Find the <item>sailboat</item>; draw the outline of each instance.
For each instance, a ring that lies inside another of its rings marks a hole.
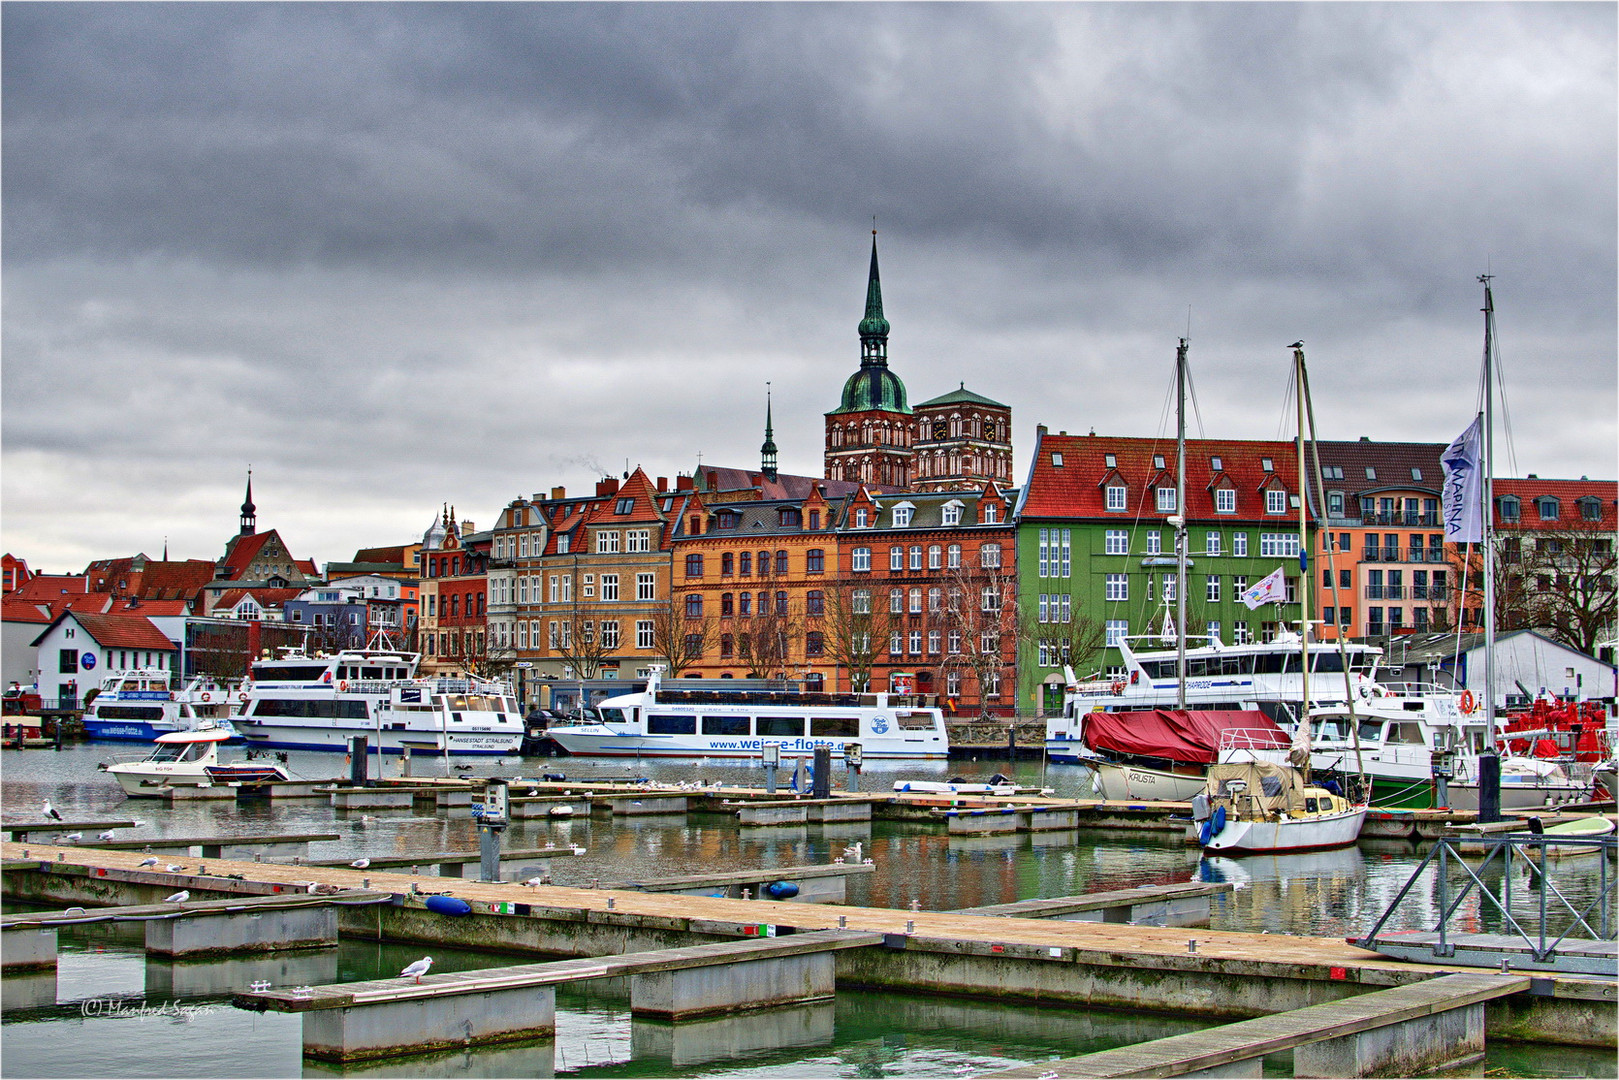
[[[1206,852],[1229,855],[1325,850],[1355,844],[1367,814],[1366,786],[1358,776],[1347,778],[1347,791],[1317,786],[1310,781],[1311,731],[1308,715],[1301,715],[1295,723],[1293,744],[1285,762],[1277,763],[1244,746],[1223,747],[1219,762],[1210,768],[1203,793],[1194,800],[1190,834]],[[1305,449],[1306,411],[1310,403],[1302,342],[1293,346],[1298,412],[1297,438],[1298,468],[1301,493],[1308,491]],[[1307,658],[1310,581],[1307,543],[1309,498],[1299,500],[1301,645]],[[1305,663],[1301,672],[1303,700],[1309,702],[1310,665]],[[1308,419],[1313,433],[1313,412]]]
[[[1469,428],[1446,452],[1446,540],[1459,543],[1480,543],[1484,563],[1485,657],[1485,691],[1478,702],[1470,691],[1434,695],[1433,708],[1413,711],[1406,702],[1371,697],[1359,704],[1360,721],[1338,709],[1312,710],[1311,718],[1317,735],[1312,764],[1319,770],[1340,769],[1352,753],[1358,753],[1365,773],[1372,779],[1374,801],[1379,807],[1479,809],[1481,759],[1501,742],[1495,715],[1493,662],[1495,618],[1494,605],[1493,494],[1491,490],[1493,408],[1494,310],[1489,275],[1479,277],[1486,291],[1483,374],[1484,407]],[[1532,809],[1586,799],[1587,786],[1571,778],[1556,762],[1529,756],[1504,756],[1499,759],[1501,809]],[[1478,483],[1469,500],[1462,500],[1459,491],[1470,475]],[[1467,514],[1462,513],[1464,501],[1471,501]]]

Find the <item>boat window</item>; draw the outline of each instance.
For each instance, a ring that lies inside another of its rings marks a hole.
[[[810,735],[817,737],[854,737],[859,735],[859,724],[858,717],[812,717],[810,721]]]
[[[1317,718],[1312,725],[1312,738],[1331,741],[1342,741],[1348,738],[1348,724],[1346,720],[1339,718]]]
[[[1278,674],[1282,673],[1285,659],[1284,655],[1276,653],[1261,653],[1254,655],[1254,666],[1253,670],[1255,674]]]
[[[161,720],[163,715],[162,706],[130,706],[109,704],[97,706],[94,711],[101,720]]]
[[[213,744],[204,742],[187,744],[185,751],[179,760],[187,762],[196,761],[206,757]]]
[[[692,715],[658,714],[649,713],[647,719],[647,734],[678,735],[696,734],[696,717]]]
[[[255,703],[253,715],[261,717],[291,717],[345,719],[368,719],[368,714],[365,701],[352,699],[292,699],[260,698]]]
[[[599,711],[602,722],[620,724],[625,722],[625,713],[622,708],[610,707],[601,707]]]
[[[361,669],[361,678],[369,680],[381,679],[385,677],[382,668],[368,666]]]
[[[776,717],[760,716],[757,721],[757,734],[761,736],[787,736],[802,737],[804,733],[804,719],[797,717]]]
[[[1368,719],[1361,722],[1359,733],[1359,738],[1364,741],[1378,742],[1382,741],[1382,720]]]
[[[182,744],[159,744],[145,761],[152,762],[173,762],[179,759],[185,748]]]
[[[746,716],[721,716],[705,715],[702,719],[702,733],[706,735],[720,735],[745,736],[750,734],[750,718]]]
[[[899,727],[903,730],[931,730],[935,728],[935,715],[929,711],[898,711],[896,714]]]
[[[450,713],[450,719],[454,722],[462,722],[463,718],[461,713],[457,711]]]
[[[1342,673],[1343,669],[1342,657],[1336,652],[1324,652],[1314,654],[1313,661],[1313,670],[1318,673]]]
[[[1334,808],[1334,803],[1331,797],[1322,797],[1319,801],[1319,809],[1323,812],[1331,812]]]
[[[1316,812],[1318,808],[1316,798],[1307,798],[1304,800],[1306,812]]]
[[[1418,745],[1425,745],[1419,724],[1408,722],[1398,722],[1389,724],[1389,732],[1385,742]]]
[[[307,664],[305,665],[255,665],[253,672],[253,680],[263,682],[312,682],[319,681],[326,668],[325,664]]]

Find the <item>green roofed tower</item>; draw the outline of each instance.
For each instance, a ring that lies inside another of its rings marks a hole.
[[[888,368],[887,354],[890,325],[883,312],[875,229],[873,237],[864,316],[857,327],[861,343],[861,367],[845,382],[839,407],[826,414],[825,466],[827,479],[857,481],[888,488],[904,488],[910,484],[913,434],[912,415],[903,381]]]

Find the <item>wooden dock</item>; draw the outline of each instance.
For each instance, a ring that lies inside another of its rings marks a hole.
[[[595,957],[735,939],[768,924],[779,934],[848,930],[886,935],[884,948],[847,950],[837,956],[838,985],[979,996],[991,985],[1001,1000],[1178,1012],[1242,1020],[1429,978],[1454,968],[1389,959],[1337,939],[977,915],[699,897],[647,892],[424,879],[366,869],[210,861],[210,875],[156,873],[138,866],[138,853],[31,846],[31,859],[21,860],[21,844],[2,844],[6,896],[39,903],[139,903],[185,888],[200,896],[359,888],[365,881],[394,895],[394,903],[339,912],[345,935],[554,956]],[[1492,1027],[1526,1040],[1611,1047],[1616,1040],[1614,984],[1563,976],[1536,978],[1545,991],[1490,1010]],[[452,919],[425,908],[431,893],[448,883],[468,911]]]

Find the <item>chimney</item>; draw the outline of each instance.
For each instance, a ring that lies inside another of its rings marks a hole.
[[[676,490],[681,491],[694,490],[694,485],[693,477],[685,475],[677,475],[676,482]]]
[[[615,495],[618,490],[619,484],[619,479],[612,477],[607,477],[598,481],[596,485],[596,497],[609,497]]]
[[[551,488],[550,497],[553,500],[562,500],[566,498],[566,490],[565,486],[555,486]]]
[[[656,486],[659,493],[664,493],[668,491],[668,478],[661,476],[657,478]]]

